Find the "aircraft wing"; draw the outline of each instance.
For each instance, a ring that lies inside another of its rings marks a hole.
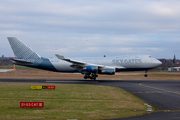
[[[125,69],[125,67],[121,66],[109,66],[94,64],[88,63],[80,61],[63,58],[65,57],[57,54],[55,54],[57,58],[71,63],[76,65],[80,67],[91,66],[96,66],[101,69],[108,68],[112,68],[121,69]]]
[[[55,54],[57,58],[71,63],[83,66],[84,65],[88,64],[87,63],[80,61],[73,60],[64,58],[65,57],[57,54]]]

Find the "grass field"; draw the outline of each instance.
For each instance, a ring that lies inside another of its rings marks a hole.
[[[51,84],[56,86],[56,90],[30,90],[30,85],[49,85],[49,84],[25,83],[0,83],[0,119],[62,119],[76,119],[80,120],[95,119],[106,119],[127,117],[140,115],[148,113],[146,111],[147,108],[143,105],[144,101],[129,93],[119,88],[113,87],[102,86],[84,85],[56,84]],[[18,66],[16,66],[16,71],[4,73],[0,73],[0,78],[10,78],[31,79],[83,79],[83,75],[77,74],[73,74],[59,73]],[[139,80],[143,79],[152,80],[180,80],[180,72],[149,72],[147,78],[144,77],[144,72],[122,72],[115,75],[99,75],[98,80],[104,79],[113,80]],[[20,108],[20,102],[45,102],[45,107],[41,109],[39,108]],[[134,112],[134,108],[140,111]],[[117,107],[118,111],[115,111]],[[6,68],[9,69],[9,67]]]
[[[60,84],[50,84],[28,83],[0,83],[0,119],[4,120],[7,119],[11,120],[16,119],[49,119],[47,120],[54,119],[60,119],[64,120],[69,119],[87,120],[102,119],[119,118],[140,115],[148,113],[146,111],[147,108],[143,105],[145,102],[133,95],[119,88],[115,87],[102,86],[88,85],[82,85]],[[45,106],[44,108],[20,108],[20,102],[44,102]],[[32,85],[55,85],[57,90],[31,90],[30,87]],[[134,108],[138,109],[135,113]],[[117,107],[118,111],[115,111]]]

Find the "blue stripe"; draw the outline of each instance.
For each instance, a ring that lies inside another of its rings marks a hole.
[[[57,70],[56,69],[50,61],[49,59],[41,57],[41,60],[42,58],[43,62],[36,66],[37,68],[42,69],[53,71],[57,72]]]

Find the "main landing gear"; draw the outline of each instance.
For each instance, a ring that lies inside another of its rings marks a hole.
[[[96,76],[97,77],[99,76],[95,73],[87,73],[89,74],[85,74],[84,79],[90,78],[92,80],[96,80]]]
[[[144,77],[148,77],[147,72],[147,71],[146,69]]]

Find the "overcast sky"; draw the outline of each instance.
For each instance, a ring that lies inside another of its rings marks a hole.
[[[92,57],[103,56],[104,54],[108,56],[116,56],[130,54],[149,54],[157,58],[173,58],[174,54],[180,59],[180,0],[1,0],[0,5],[0,55],[13,56],[13,53],[7,40],[7,37],[17,37],[41,56],[48,57],[55,57],[55,53],[69,57],[82,56],[86,57],[88,56]]]

